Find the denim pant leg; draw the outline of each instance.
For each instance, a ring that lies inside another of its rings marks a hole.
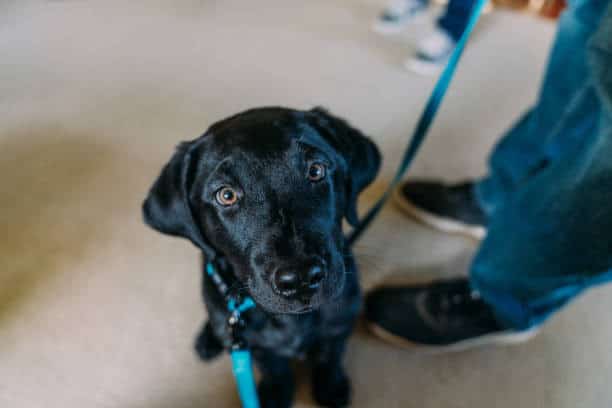
[[[560,20],[559,30],[538,104],[508,135],[495,152],[491,161],[491,176],[477,189],[484,204],[489,205],[490,223],[487,236],[473,263],[470,277],[472,285],[495,310],[499,319],[509,327],[523,329],[539,324],[586,288],[612,279],[612,153],[612,4],[612,0],[598,1],[570,1],[568,10]],[[567,99],[558,99],[554,96],[564,95]]]
[[[595,30],[607,0],[590,1],[570,1],[570,9],[561,16],[556,39],[552,49],[537,103],[534,108],[525,113],[521,119],[507,133],[497,145],[489,160],[490,175],[477,185],[476,193],[482,206],[488,214],[492,214],[499,205],[533,174],[546,165],[551,158],[546,155],[545,150],[553,138],[557,146],[564,146],[566,151],[574,148],[570,140],[565,143],[566,138],[582,139],[583,129],[561,129],[562,119],[567,111],[573,109],[571,105],[589,80],[589,69],[587,65],[587,42]],[[584,126],[593,125],[589,121],[583,121]]]
[[[453,38],[457,42],[463,33],[467,25],[475,0],[450,0],[443,15],[439,18],[437,23],[439,28],[443,30]]]

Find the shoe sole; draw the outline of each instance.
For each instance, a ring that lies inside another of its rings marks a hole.
[[[523,331],[505,331],[465,340],[448,345],[434,346],[412,342],[394,334],[371,322],[367,322],[366,326],[371,333],[382,340],[390,344],[397,346],[401,348],[425,354],[434,354],[455,353],[488,346],[502,346],[517,345],[528,341],[538,334],[539,330],[538,327]]]
[[[430,77],[439,74],[446,63],[446,60],[439,63],[421,61],[416,58],[410,58],[404,62],[404,68],[407,70],[422,76]]]
[[[418,207],[405,198],[401,190],[403,186],[399,185],[393,192],[393,200],[396,205],[407,214],[423,224],[431,227],[435,229],[446,233],[463,235],[480,242],[486,235],[486,227],[470,225],[453,219],[439,216],[424,210]]]

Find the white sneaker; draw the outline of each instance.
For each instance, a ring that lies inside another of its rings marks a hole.
[[[390,0],[390,2],[383,12],[374,23],[372,29],[376,32],[384,35],[400,33],[414,17],[426,9],[426,0]]]
[[[433,75],[439,72],[446,63],[455,48],[456,43],[452,37],[443,30],[438,28],[429,36],[424,39],[417,45],[417,49],[414,56],[405,61],[404,65],[408,69],[422,75]]]

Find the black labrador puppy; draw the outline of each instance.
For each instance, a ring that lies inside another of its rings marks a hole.
[[[256,308],[248,312],[244,335],[262,375],[258,390],[262,407],[290,407],[295,388],[290,366],[291,359],[305,357],[313,364],[313,395],[320,405],[334,407],[348,405],[350,397],[350,384],[342,366],[343,350],[359,313],[361,299],[356,266],[342,231],[343,218],[353,225],[357,222],[356,202],[358,195],[376,176],[380,163],[380,155],[375,145],[359,131],[321,108],[305,111],[270,107],[249,110],[216,123],[202,136],[192,141],[181,143],[150,191],[142,208],[146,223],[160,232],[189,239],[201,250],[206,261],[213,261],[233,292],[247,294],[256,302]],[[210,359],[230,345],[227,321],[229,314],[226,303],[205,273],[203,291],[209,319],[197,341],[196,348],[202,359]]]

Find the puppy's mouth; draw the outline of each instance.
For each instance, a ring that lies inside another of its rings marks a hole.
[[[314,307],[310,306],[305,306],[301,308],[292,312],[287,313],[290,314],[305,314],[315,311],[313,310],[317,310]]]
[[[270,305],[268,304],[259,304],[263,309],[273,314],[296,315],[302,315],[315,312],[332,299],[322,299],[320,295],[316,295],[307,302],[299,301],[292,301],[283,304],[279,303]]]
[[[265,311],[272,314],[297,315],[302,315],[315,312],[327,304],[336,302],[342,295],[345,283],[345,279],[340,279],[332,284],[333,290],[328,287],[322,288],[307,299],[293,298],[295,299],[286,299],[274,294],[270,294],[262,297],[260,291],[251,292],[252,297],[258,305]]]

